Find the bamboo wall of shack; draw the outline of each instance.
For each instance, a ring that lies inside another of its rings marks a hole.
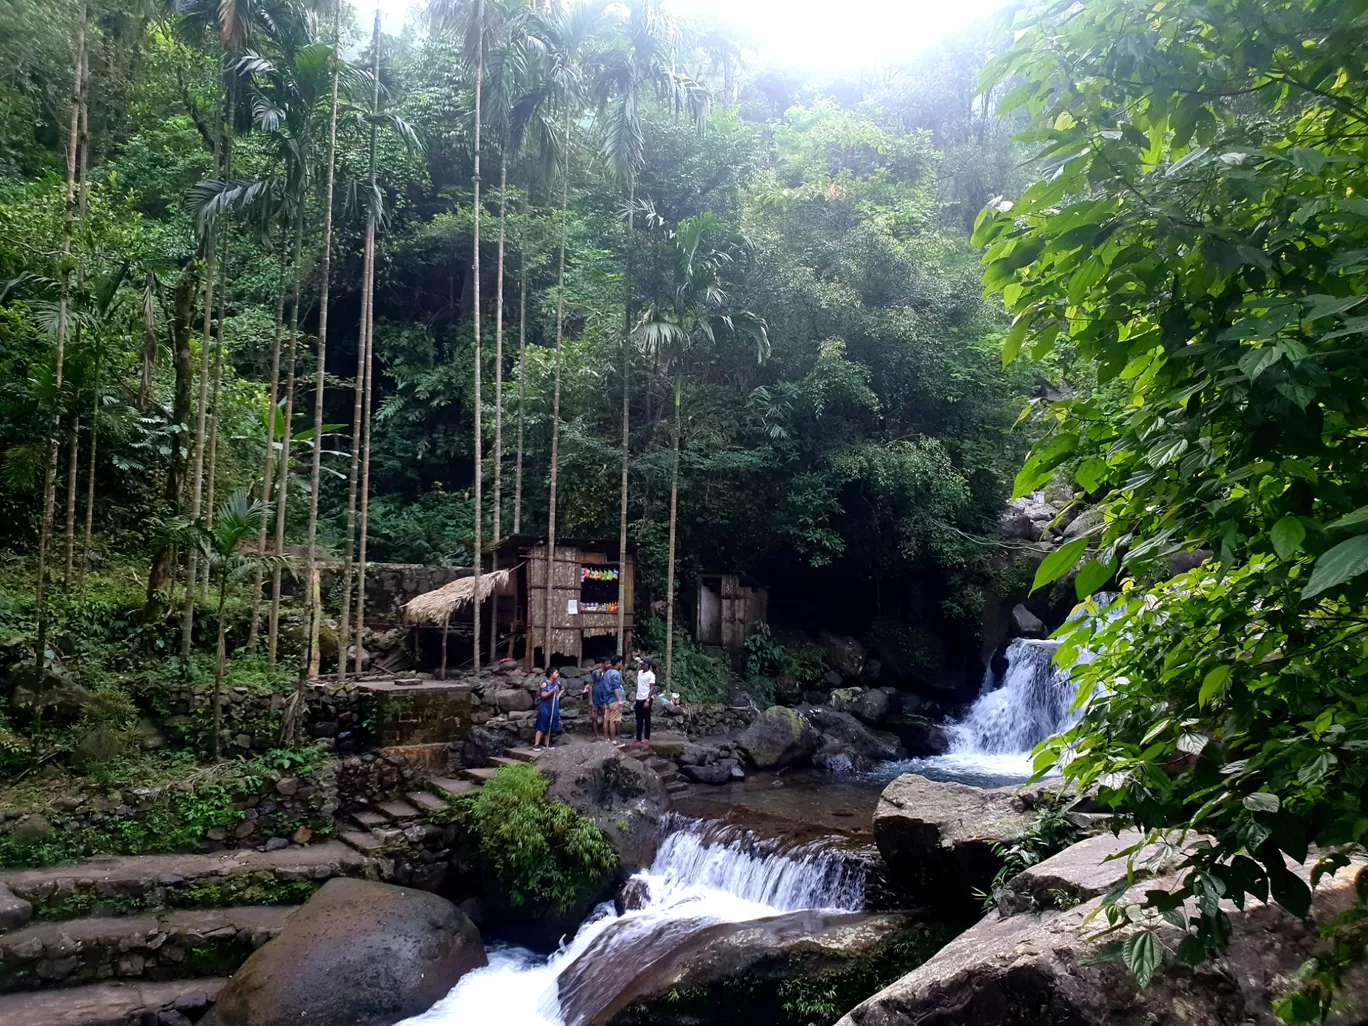
[[[557,544],[551,582],[550,655],[574,658],[577,662],[583,659],[585,639],[616,636],[618,616],[616,609],[581,609],[586,589],[584,572],[595,568],[616,569],[625,579],[624,650],[629,650],[634,622],[634,546],[618,561],[616,543],[571,541]],[[500,562],[516,560],[524,565],[525,571],[518,598],[518,615],[525,626],[527,641],[525,650],[528,666],[532,665],[536,651],[546,647],[547,549],[543,541],[512,541],[500,550]],[[610,591],[616,600],[616,585]]]

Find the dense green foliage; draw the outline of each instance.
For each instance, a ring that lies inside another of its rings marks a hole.
[[[454,799],[452,818],[472,844],[483,879],[485,893],[498,896],[512,906],[563,913],[590,897],[598,895],[619,865],[616,852],[598,827],[568,804],[547,799],[548,780],[532,766],[506,766],[475,793]]]
[[[1085,695],[1097,691],[1084,721],[1040,755],[1147,831],[1187,828],[1180,887],[1149,892],[1142,910],[1109,907],[1113,925],[1148,915],[1184,928],[1189,936],[1171,953],[1149,932],[1128,941],[1123,954],[1143,981],[1169,956],[1196,963],[1226,944],[1230,929],[1221,900],[1272,899],[1299,917],[1310,910],[1312,892],[1285,861],[1315,861],[1313,880],[1360,846],[1368,825],[1363,786],[1368,777],[1363,604],[1368,591],[1368,483],[1362,449],[1368,410],[1362,315],[1368,247],[1368,75],[1362,44],[1368,10],[1362,2],[1231,0],[1210,4],[1105,2],[1045,5],[1020,25],[1015,47],[986,70],[985,81],[1015,83],[1002,105],[1027,107],[1046,175],[1020,196],[985,211],[974,238],[986,248],[985,287],[1000,292],[1014,318],[1005,354],[1062,352],[1095,374],[1097,389],[1040,407],[1045,432],[1016,482],[1020,494],[1061,473],[1107,514],[1092,538],[1081,537],[1043,565],[1036,584],[1047,583],[1086,559],[1075,580],[1081,598],[1106,585],[1121,566],[1127,593],[1099,620],[1077,620],[1067,633],[1066,660],[1086,647],[1097,656],[1075,670]],[[1341,972],[1365,953],[1361,910],[1324,926],[1332,943],[1276,1011],[1288,1022],[1323,1022]],[[1164,559],[1181,550],[1203,550],[1209,561],[1146,594],[1131,586],[1164,578]]]

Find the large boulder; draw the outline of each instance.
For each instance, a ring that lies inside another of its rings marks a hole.
[[[854,954],[866,951],[908,924],[905,916],[803,911],[733,924],[674,920],[666,930],[658,920],[628,919],[612,923],[559,977],[560,1010],[566,1022],[605,1026],[630,1007],[649,1015],[623,1017],[662,1025],[661,1007],[641,1008],[656,1000],[698,995],[716,1011],[716,997],[706,997],[706,989],[745,976],[751,984],[791,979],[838,967]],[[624,972],[616,952],[630,952],[634,970]],[[744,1021],[740,1009],[730,1005],[725,1021]],[[682,1021],[693,1021],[682,1008]]]
[[[882,725],[892,734],[897,737],[910,757],[924,757],[942,755],[949,751],[951,744],[951,738],[946,728],[924,716],[904,714],[889,720]]]
[[[1142,927],[1132,924],[1098,939],[1100,895],[1069,907],[981,920],[917,969],[854,1008],[837,1026],[959,1026],[1135,1026],[1277,1026],[1271,1003],[1296,986],[1295,972],[1319,949],[1319,929],[1275,906],[1247,898],[1243,910],[1223,901],[1231,926],[1230,946],[1222,956],[1195,969],[1170,961],[1143,990],[1117,959],[1105,957],[1104,944],[1121,941]],[[1125,861],[1099,862],[1120,845],[1113,837],[1084,841],[1034,868],[1036,884],[1058,886],[1072,895],[1086,895],[1125,876]],[[1323,879],[1313,892],[1312,916],[1320,925],[1353,906],[1360,865],[1353,865]],[[1368,971],[1351,972],[1335,997],[1344,1004],[1332,1022],[1362,1023],[1368,1013]],[[1175,881],[1164,877],[1140,881],[1123,900],[1140,902],[1146,889],[1164,889]],[[1157,921],[1160,941],[1173,951],[1182,937],[1176,929]],[[1314,858],[1304,866],[1288,866],[1309,883]]]
[[[894,761],[904,759],[907,753],[898,738],[893,734],[870,729],[849,713],[840,711],[824,706],[804,706],[799,710],[818,733],[847,746],[870,764],[885,761]]]
[[[508,732],[480,726],[471,728],[461,746],[461,763],[468,768],[482,768],[490,766],[493,758],[502,756],[516,739]]]
[[[280,934],[257,950],[233,976],[202,1023],[206,1026],[341,1026],[386,1026],[424,1011],[444,996],[467,971],[487,964],[478,930],[452,903],[435,894],[363,880],[338,878],[329,881],[289,919]]]
[[[818,736],[806,719],[792,708],[775,706],[761,712],[738,738],[736,743],[746,754],[754,766],[761,770],[802,764],[810,760],[818,745]]]
[[[658,846],[660,819],[667,810],[669,797],[658,775],[620,750],[605,743],[574,746],[559,746],[544,753],[536,765],[550,780],[547,797],[571,805],[598,825],[617,851],[624,869],[629,872],[651,866]]]
[[[728,783],[732,780],[732,766],[715,762],[708,764],[686,764],[680,767],[679,774],[687,780],[697,783],[716,786]]]
[[[1032,821],[1033,815],[1015,788],[983,789],[953,782],[934,781],[916,774],[904,774],[890,783],[882,793],[874,814],[874,838],[894,883],[916,904],[966,912],[976,908],[975,891],[987,890],[1001,863],[993,846],[1016,839]]]
[[[1018,603],[1011,611],[1011,622],[1012,632],[1015,636],[1030,638],[1043,638],[1048,633],[1048,629],[1042,620],[1023,604]]]
[[[854,638],[821,631],[816,638],[816,642],[825,655],[830,666],[849,680],[858,680],[861,676],[865,665],[866,653],[864,646]]]
[[[832,708],[845,713],[853,713],[865,695],[865,689],[862,687],[835,688],[829,694],[828,703]]]
[[[869,725],[876,725],[889,714],[891,705],[890,696],[881,689],[870,689],[864,693],[850,711],[859,719]]]

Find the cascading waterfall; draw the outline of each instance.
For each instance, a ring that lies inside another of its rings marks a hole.
[[[952,739],[951,753],[978,755],[1018,755],[1029,752],[1040,741],[1073,725],[1082,713],[1073,707],[1075,692],[1069,684],[1069,674],[1053,661],[1059,641],[1018,639],[1011,642],[1006,652],[1007,667],[1000,687],[992,690],[990,680],[963,720],[949,727]]]
[[[579,1026],[595,1008],[594,1001],[637,967],[647,965],[717,924],[746,922],[804,909],[857,911],[863,907],[864,876],[861,865],[817,844],[784,850],[731,826],[667,816],[666,833],[652,867],[635,875],[631,883],[640,907],[616,914],[611,903],[600,906],[568,943],[548,959],[522,949],[491,946],[488,966],[465,975],[453,990],[429,1011],[404,1021],[400,1026],[469,1026],[473,1023],[497,1022],[502,1026]]]

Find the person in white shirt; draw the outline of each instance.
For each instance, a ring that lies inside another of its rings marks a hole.
[[[655,677],[652,661],[648,659],[643,661],[637,676],[634,706],[635,722],[635,744],[646,744],[650,742],[651,734],[651,718],[652,702],[654,695]]]

